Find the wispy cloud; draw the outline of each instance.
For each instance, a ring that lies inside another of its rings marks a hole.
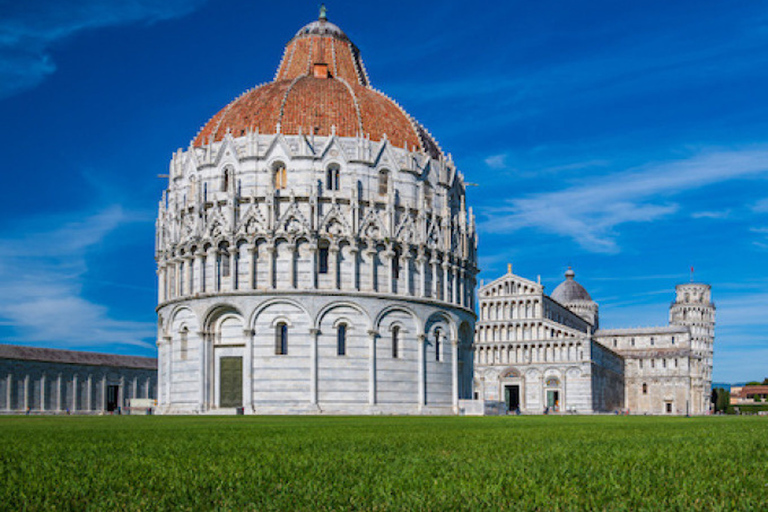
[[[498,154],[487,157],[484,161],[487,166],[493,169],[503,169],[506,167],[506,163],[507,155],[505,154]]]
[[[127,0],[116,2],[108,0],[29,0],[20,2],[4,2],[0,19],[0,99],[37,85],[57,69],[50,55],[50,49],[57,42],[85,30],[138,22],[151,23],[186,15],[206,0],[167,0],[160,2],[149,0]]]
[[[732,211],[729,210],[725,210],[721,211],[705,211],[695,212],[691,214],[691,217],[695,219],[715,219],[713,220],[725,219],[729,217]]]
[[[52,229],[26,226],[22,235],[6,234],[0,240],[0,323],[13,329],[14,335],[3,340],[7,342],[40,342],[58,346],[95,347],[111,344],[150,346],[145,340],[154,336],[153,323],[117,320],[111,318],[107,308],[86,299],[82,292],[82,284],[88,272],[87,257],[107,236],[129,223],[146,220],[145,216],[128,213],[117,205],[64,223],[58,218],[45,218],[34,226],[59,226]]]
[[[528,228],[571,238],[588,251],[610,253],[618,251],[615,228],[624,223],[651,222],[670,215],[680,210],[680,205],[670,199],[679,193],[738,178],[745,178],[768,172],[768,148],[752,147],[740,150],[704,152],[683,160],[655,163],[607,176],[595,176],[584,179],[571,188],[509,200],[506,206],[487,209],[480,227],[487,232],[506,233]]]

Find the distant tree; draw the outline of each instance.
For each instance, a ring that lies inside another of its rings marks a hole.
[[[717,388],[713,390],[713,397],[715,400],[715,412],[727,412],[730,402],[730,392],[723,388]]]
[[[746,383],[746,386],[755,386],[760,385],[762,384],[758,381],[751,381]]]
[[[768,385],[768,376],[767,379],[766,377],[762,383],[762,385]]]

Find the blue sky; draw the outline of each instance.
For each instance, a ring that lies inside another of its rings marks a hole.
[[[696,279],[711,283],[718,308],[714,379],[729,382],[768,377],[768,5],[762,2],[696,1],[667,2],[506,2],[478,4],[451,1],[408,3],[327,2],[329,19],[342,27],[361,50],[372,84],[395,98],[434,134],[472,183],[468,198],[479,220],[481,278],[491,280],[504,272],[509,261],[517,273],[535,279],[538,274],[551,292],[569,264],[600,306],[603,327],[664,325],[675,284],[689,280],[689,267],[696,267]],[[273,78],[285,44],[300,27],[316,17],[317,2],[202,1],[0,0],[0,137],[3,200],[0,204],[0,341],[153,356],[156,300],[153,248],[154,216],[172,151],[186,146],[206,119],[243,91]]]

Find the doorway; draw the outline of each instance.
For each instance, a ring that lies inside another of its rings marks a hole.
[[[107,412],[113,412],[117,410],[119,405],[119,385],[107,385],[106,408]]]
[[[547,390],[547,406],[551,409],[558,410],[560,403],[559,390]]]
[[[504,389],[505,393],[505,402],[507,411],[516,411],[520,406],[520,385],[506,385]]]
[[[243,403],[243,360],[242,356],[222,356],[220,359],[220,368],[219,407],[242,407]]]

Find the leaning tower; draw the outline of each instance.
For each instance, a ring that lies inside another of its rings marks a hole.
[[[676,286],[676,298],[670,308],[670,325],[679,325],[686,326],[690,329],[691,337],[691,348],[694,355],[700,357],[699,368],[692,368],[692,376],[694,380],[701,379],[702,395],[702,410],[709,410],[709,397],[711,393],[715,316],[715,306],[711,299],[711,286],[703,283],[685,283]]]

